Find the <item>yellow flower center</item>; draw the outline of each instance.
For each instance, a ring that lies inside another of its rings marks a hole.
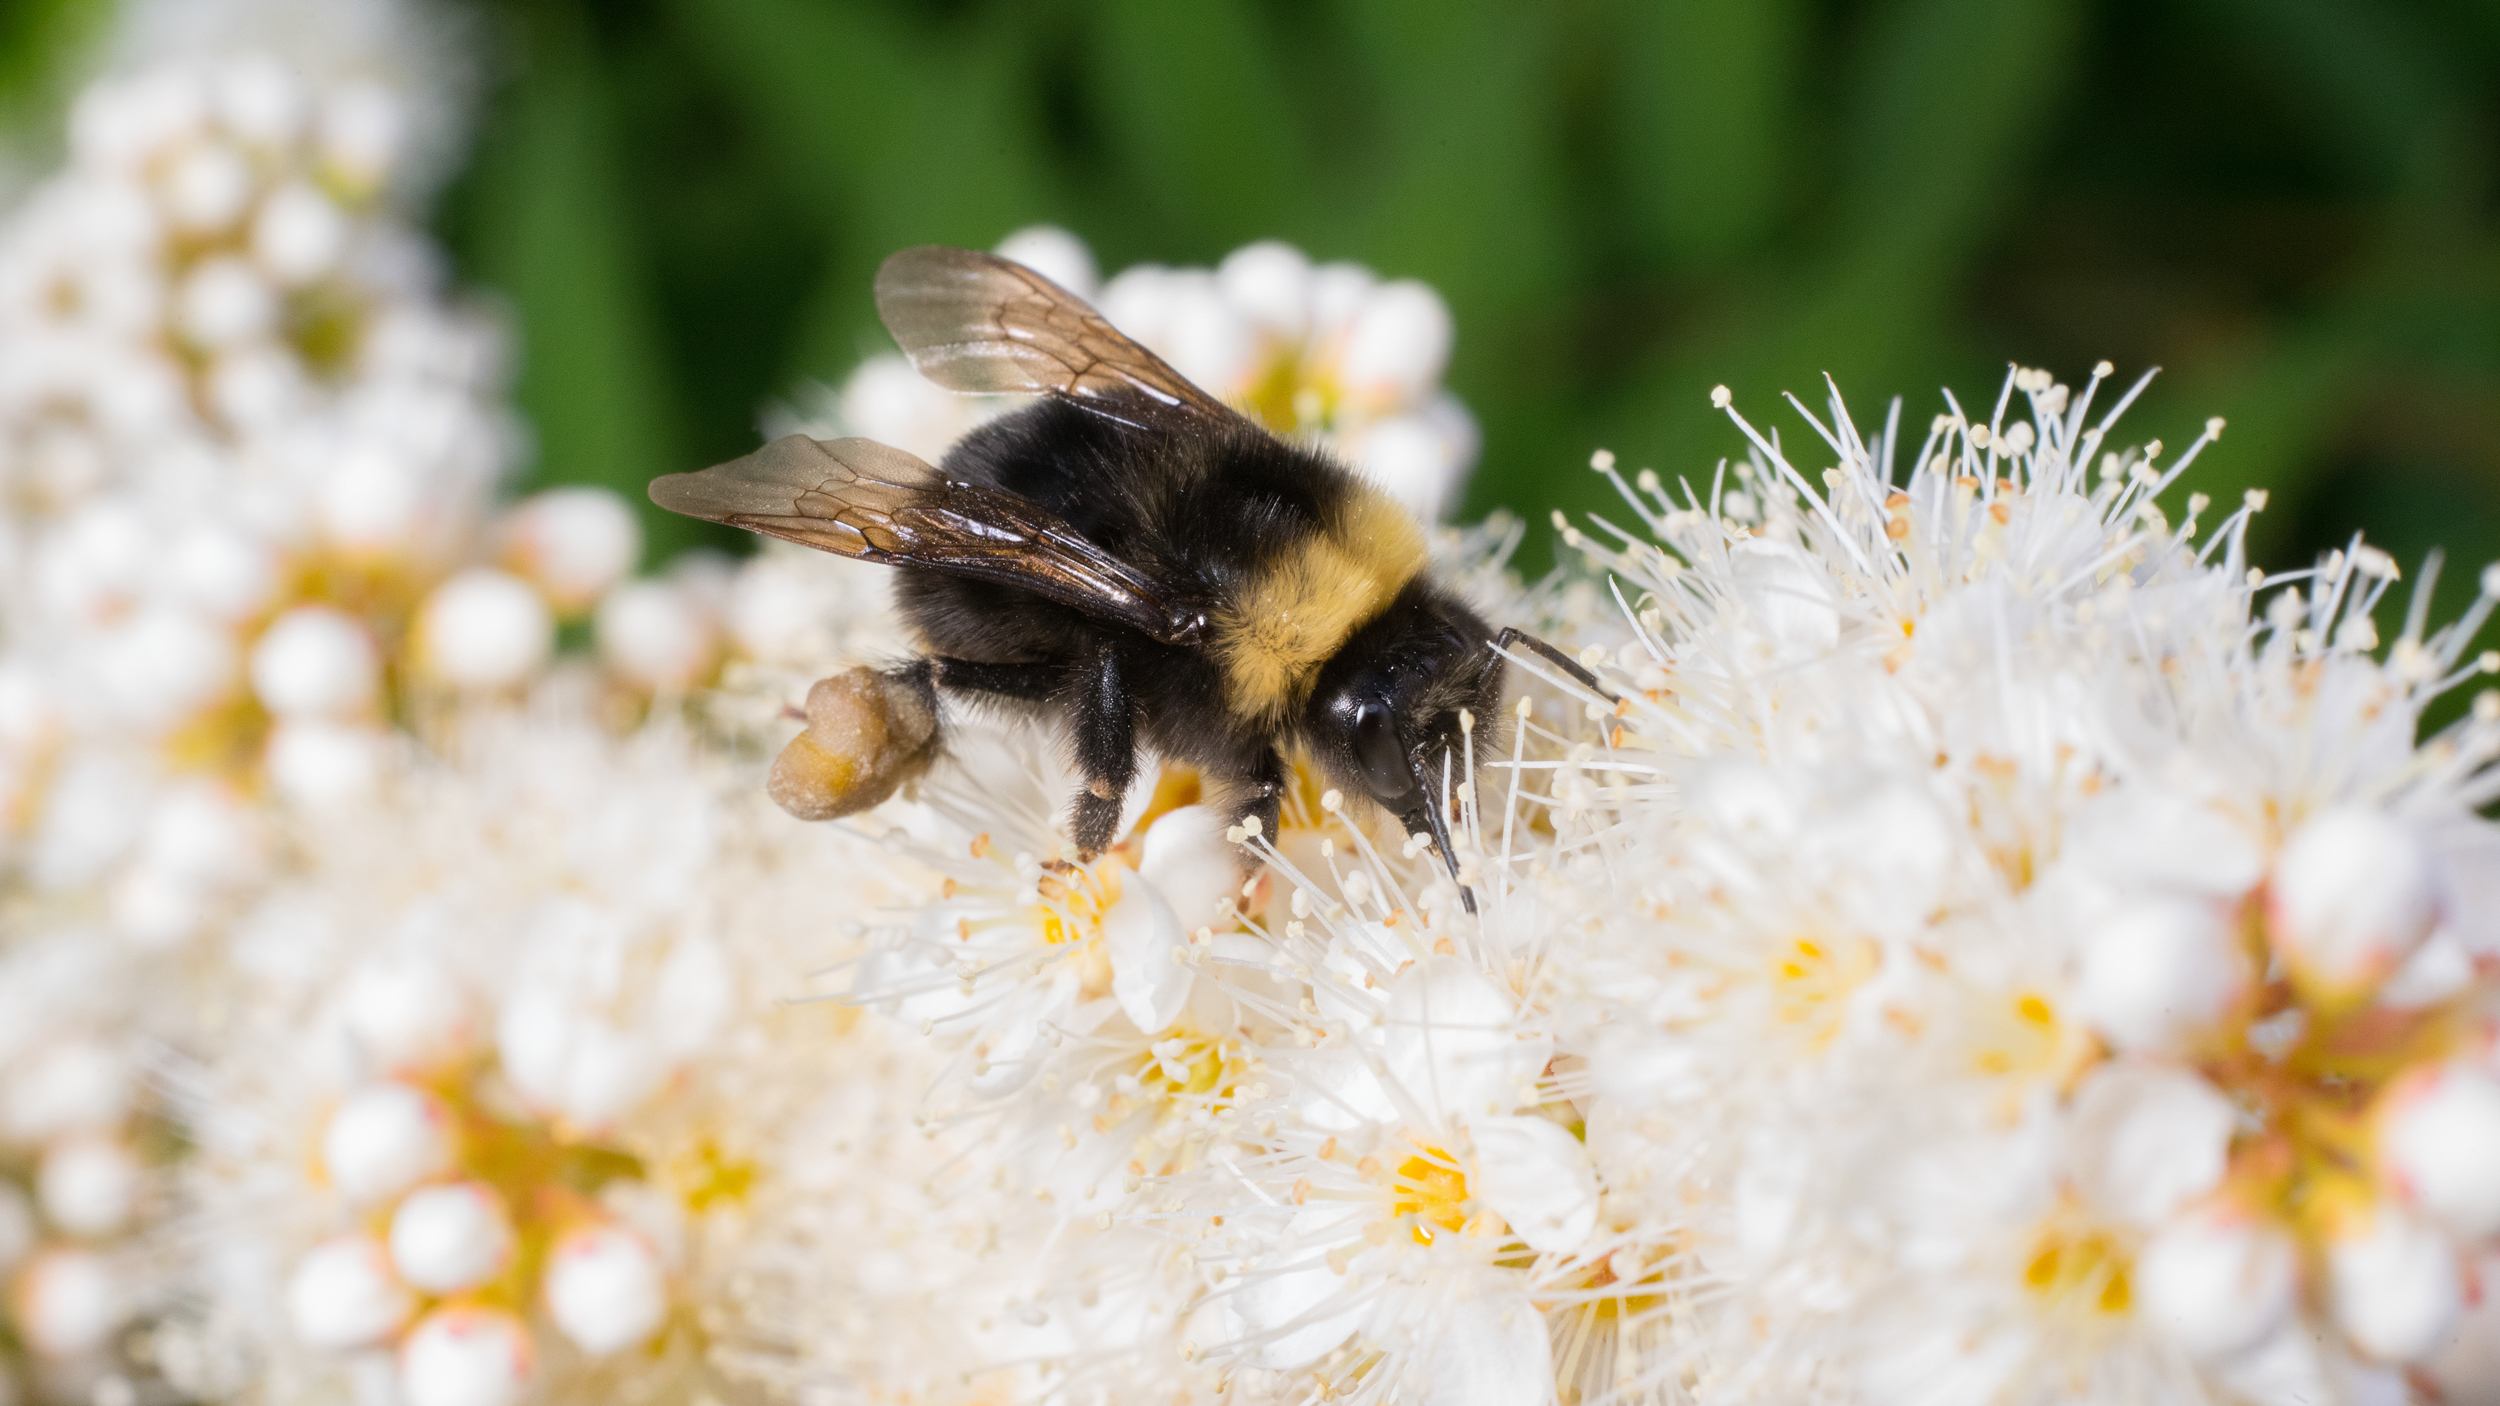
[[[2026,1286],[2050,1311],[2080,1311],[2092,1315],[2113,1316],[2126,1314],[2132,1305],[2132,1255],[2105,1231],[2053,1225],[2034,1242],[2022,1276]]]
[[[1411,1222],[1410,1230],[1416,1244],[1433,1244],[1439,1231],[1459,1231],[1468,1224],[1468,1191],[1466,1179],[1455,1160],[1443,1149],[1426,1146],[1398,1163],[1389,1181],[1393,1217]]]

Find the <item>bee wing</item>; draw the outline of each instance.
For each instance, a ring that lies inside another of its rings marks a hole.
[[[966,393],[1025,393],[1055,396],[1109,419],[1141,427],[1183,428],[1209,422],[1240,423],[1240,417],[1110,324],[1083,301],[1028,267],[985,253],[928,244],[902,250],[885,259],[875,279],[875,299],[881,319],[922,375],[942,387]]]
[[[1021,496],[992,486],[952,481],[915,455],[871,440],[851,438],[827,442],[791,434],[737,460],[699,472],[659,477],[649,487],[650,498],[663,508],[866,561],[910,564],[1025,589],[1172,644],[1189,642],[1204,627],[1201,616],[1144,574],[1098,547],[1057,515]]]

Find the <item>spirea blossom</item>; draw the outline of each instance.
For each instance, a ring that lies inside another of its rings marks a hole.
[[[805,994],[806,949],[826,939],[825,878],[848,869],[845,832],[796,826],[687,735],[657,726],[623,740],[543,699],[530,714],[480,724],[443,757],[409,753],[382,781],[391,822],[332,823],[297,836],[298,875],[271,886],[234,929],[212,1053],[174,1079],[197,1158],[184,1170],[196,1284],[153,1336],[153,1351],[181,1387],[205,1397],[285,1403],[387,1386],[402,1401],[475,1406],[547,1396],[693,1400],[736,1373],[743,1287],[838,1181],[847,1195],[909,1165],[873,1165],[851,1150],[878,1146],[875,1120],[826,1125],[822,1102],[913,1079],[907,1056],[883,1052],[839,1004],[776,1004]]]
[[[1090,249],[1065,230],[1037,225],[1001,241],[996,252],[1030,266],[1097,307],[1102,316],[1199,385],[1276,433],[1302,438],[1330,450],[1429,522],[1454,510],[1480,445],[1474,418],[1441,384],[1454,341],[1454,321],[1440,293],[1418,279],[1388,279],[1352,262],[1317,263],[1292,245],[1270,239],[1238,248],[1212,270],[1141,264],[1100,281]],[[927,382],[898,354],[865,361],[813,417],[792,418],[787,426],[830,438],[853,434],[878,439],[935,462],[968,430],[1021,398],[957,396]]]
[[[2215,421],[2184,452],[2118,447],[2102,368],[2079,390],[2025,368],[1984,421],[1949,405],[1914,442],[1894,412],[1870,438],[1838,401],[1785,444],[1728,410],[1752,451],[1699,484],[1617,474],[1622,521],[1558,526],[1608,585],[1524,595],[1478,568],[1497,616],[1539,625],[1593,673],[1595,688],[1525,654],[1505,717],[1473,719],[1451,782],[1470,916],[1436,858],[1364,806],[1300,781],[1277,833],[1229,826],[1193,772],[1148,769],[1112,851],[1086,862],[1063,849],[1047,743],[965,719],[918,795],[870,818],[925,895],[870,921],[850,996],[946,1061],[919,1105],[933,1136],[970,1139],[960,1184],[1015,1270],[956,1301],[1009,1379],[1091,1400],[1142,1390],[1274,1401],[2352,1401],[2493,1391],[2485,1279],[2499,1252],[2500,1076],[2493,1033],[2500,1010],[2500,835],[2478,812],[2500,793],[2500,694],[2424,737],[2423,710],[2500,662],[2471,648],[2500,595],[2498,570],[2461,620],[2436,626],[2392,559],[2358,540],[2303,571],[2266,575],[2243,548],[2259,494],[2225,512],[2165,490],[2223,431]],[[1444,547],[1481,563],[1494,537]]]

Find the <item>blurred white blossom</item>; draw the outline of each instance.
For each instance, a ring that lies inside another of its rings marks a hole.
[[[1055,227],[1035,226],[1010,235],[996,250],[1058,281],[1194,382],[1268,428],[1316,444],[1373,479],[1428,522],[1455,511],[1481,442],[1474,419],[1441,384],[1454,341],[1454,322],[1439,293],[1416,279],[1384,281],[1368,268],[1349,262],[1317,264],[1291,245],[1267,240],[1235,250],[1214,271],[1140,264],[1097,284],[1092,253],[1076,236]],[[809,414],[773,416],[771,434],[802,430],[822,436],[861,435],[900,447],[935,463],[960,436],[1019,398],[957,396],[922,379],[900,355],[871,356]]]

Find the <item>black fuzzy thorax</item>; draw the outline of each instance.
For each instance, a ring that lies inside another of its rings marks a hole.
[[[996,485],[1050,509],[1103,550],[1207,608],[1232,594],[1264,565],[1327,525],[1359,489],[1349,469],[1251,427],[1196,426],[1181,432],[1124,425],[1055,400],[1046,400],[980,427],[957,444],[940,465],[950,479]],[[1078,665],[1107,636],[1116,638],[1124,676],[1146,742],[1163,755],[1229,772],[1278,738],[1246,736],[1223,716],[1224,683],[1216,663],[1202,649],[1168,645],[1017,588],[903,565],[897,590],[902,611],[932,653],[984,662]]]

